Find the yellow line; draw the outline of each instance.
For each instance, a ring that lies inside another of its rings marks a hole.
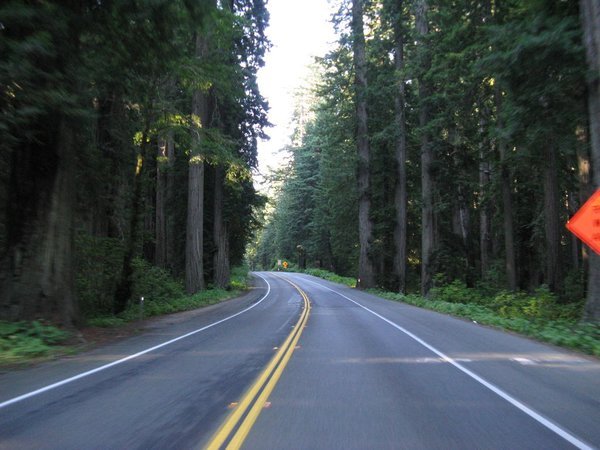
[[[283,359],[277,368],[275,372],[263,390],[250,411],[227,447],[227,450],[235,450],[239,449],[262,411],[265,403],[277,384],[281,375],[293,353],[308,318],[308,314],[310,307],[308,301],[303,292],[301,292],[305,300],[305,313],[302,322],[299,326],[299,331],[295,336]]]
[[[216,433],[207,448],[211,450],[220,448],[234,428],[259,391],[283,356],[288,345],[293,338],[293,332],[292,332],[264,370],[259,377],[243,397],[242,400]]]
[[[304,302],[304,309],[294,329],[288,336],[278,351],[258,378],[248,390],[237,407],[228,417],[208,443],[206,449],[213,450],[221,448],[249,408],[251,409],[227,446],[227,449],[239,449],[262,410],[265,403],[278,381],[296,346],[308,318],[310,307],[310,302],[307,296],[297,285],[286,279],[282,278],[296,288],[303,298]],[[268,384],[264,383],[269,379]]]

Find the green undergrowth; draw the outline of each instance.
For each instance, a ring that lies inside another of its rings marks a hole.
[[[90,326],[103,327],[118,327],[127,323],[155,316],[190,310],[218,303],[237,296],[248,287],[248,267],[237,267],[232,270],[229,289],[216,289],[210,286],[205,290],[193,295],[186,295],[182,284],[170,277],[166,271],[155,267],[138,258],[134,263],[134,269],[132,290],[133,294],[128,307],[123,313],[116,315],[107,314],[108,306],[103,304],[90,305],[93,295],[91,282],[86,286],[85,295],[82,300],[86,324]],[[38,358],[72,353],[78,350],[67,342],[72,334],[40,321],[26,322],[12,322],[0,321],[0,365],[22,363]],[[144,297],[143,305],[140,299]]]
[[[522,305],[508,305],[505,297],[499,311],[492,306],[488,307],[478,304],[451,302],[442,300],[426,299],[417,295],[405,295],[377,290],[372,290],[372,293],[384,298],[397,301],[451,315],[468,319],[478,323],[492,326],[515,332],[557,345],[574,349],[600,357],[600,325],[592,323],[584,323],[571,318],[556,318],[552,319],[527,315],[519,315]],[[509,294],[500,294],[504,297]]]
[[[600,357],[600,324],[581,322],[580,319],[583,302],[561,303],[555,295],[543,287],[532,293],[499,291],[493,294],[483,293],[475,288],[469,288],[459,281],[454,282],[434,288],[431,292],[431,300],[415,294],[406,295],[377,289],[370,290],[370,292],[380,297],[471,320],[475,322],[519,333],[551,344],[574,349],[592,355]],[[320,269],[309,269],[306,273],[353,287],[355,285],[336,280],[338,276]]]
[[[302,271],[307,274],[311,275],[337,283],[345,285],[351,287],[356,287],[356,279],[348,277],[344,277],[328,271],[323,269],[311,268]]]
[[[237,267],[232,270],[229,289],[218,289],[210,286],[205,290],[192,295],[186,295],[182,285],[170,278],[166,272],[139,260],[134,274],[133,295],[129,306],[123,313],[116,315],[106,315],[89,318],[87,322],[90,326],[107,327],[116,327],[126,323],[150,317],[191,310],[215,304],[237,296],[247,288],[248,276],[248,267]],[[140,270],[140,265],[148,267],[148,271]]]
[[[18,322],[12,322],[0,321],[0,364],[10,364],[22,362],[34,358],[44,357],[66,352],[67,350],[62,344],[70,337],[70,333],[59,329],[53,326],[44,324],[38,321],[28,322],[24,321]]]
[[[175,298],[154,299],[150,296],[132,304],[122,313],[115,316],[104,316],[92,318],[88,320],[88,324],[92,326],[105,327],[116,327],[126,323],[151,317],[156,316],[191,310],[215,304],[227,299],[233,298],[241,293],[236,290],[214,289],[208,289],[193,295],[186,295]]]

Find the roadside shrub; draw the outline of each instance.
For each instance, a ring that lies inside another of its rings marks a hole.
[[[45,356],[62,349],[59,345],[68,338],[71,334],[52,326],[43,324],[37,321],[29,322],[12,322],[0,321],[0,363],[13,363],[27,358]]]
[[[323,269],[313,268],[308,268],[303,271],[304,273],[328,280],[336,283],[343,284],[350,287],[356,287],[356,281],[354,278],[346,277],[341,276]]]
[[[433,299],[427,299],[415,294],[403,294],[373,289],[368,291],[380,297],[460,317],[479,323],[512,331],[554,344],[579,350],[592,355],[600,356],[600,323],[579,323],[582,303],[560,304],[554,294],[544,287],[537,290],[532,294],[508,292],[503,291],[490,298],[480,294],[479,289],[469,289],[462,283],[456,281],[445,286],[439,286],[435,288]],[[316,269],[309,269],[304,272],[330,280],[330,273]],[[461,298],[465,303],[459,302]]]
[[[110,328],[117,327],[122,325],[127,321],[122,318],[114,316],[102,316],[98,317],[95,317],[88,320],[87,323],[89,326],[96,327]]]
[[[556,295],[549,291],[548,287],[542,286],[536,290],[533,294],[528,294],[521,292],[501,292],[494,297],[489,306],[497,312],[501,317],[523,317],[533,319],[537,318],[542,319],[554,320],[559,319],[578,319],[581,311],[582,303],[560,304]]]
[[[232,268],[231,273],[230,288],[234,290],[245,290],[248,286],[249,269],[247,265],[243,265]]]
[[[453,303],[460,303],[467,304],[472,303],[474,304],[481,303],[481,295],[474,289],[468,288],[464,282],[460,280],[453,280],[451,283],[437,287],[431,288],[431,299]]]
[[[565,275],[564,284],[564,294],[565,295],[561,296],[564,300],[574,302],[579,302],[585,298],[585,285],[586,287],[584,269],[578,269],[576,270],[572,270]]]
[[[78,233],[75,240],[75,264],[76,270],[75,277],[76,287],[80,309],[84,317],[91,317],[111,314],[112,309],[113,297],[120,273],[124,249],[120,240],[113,238],[96,237],[83,233]]]
[[[153,302],[164,302],[176,298],[183,297],[185,293],[184,287],[182,282],[173,279],[167,271],[158,267],[152,265],[142,258],[134,258],[132,262],[133,269],[132,286],[132,303],[137,304],[142,297]]]
[[[235,296],[242,290],[247,288],[247,282],[248,268],[244,266],[238,267],[232,269],[230,289],[207,289],[192,295],[186,295],[182,283],[172,279],[166,271],[153,266],[140,258],[133,261],[134,269],[133,281],[134,285],[132,298],[127,310],[117,316],[108,315],[94,318],[88,321],[89,325],[103,327],[116,327],[128,322],[134,321],[154,316],[190,310],[217,303]],[[140,303],[140,299],[143,295],[144,299],[143,307]]]
[[[576,349],[591,355],[600,356],[600,324],[592,323],[582,323],[577,320],[561,318],[553,320],[544,318],[525,317],[511,316],[507,314],[510,298],[520,297],[527,299],[525,294],[509,294],[505,293],[502,297],[504,316],[489,307],[471,304],[463,304],[425,299],[417,295],[404,295],[396,293],[372,290],[372,293],[381,297],[436,311],[442,313],[462,317],[479,323],[512,331],[560,346]],[[529,301],[534,298],[534,303],[543,304],[545,300],[538,301],[535,297],[530,297]],[[568,305],[568,309],[573,309],[575,305]],[[564,311],[564,306],[560,305],[559,310]],[[538,308],[537,304],[532,309]],[[528,305],[527,300],[524,305]]]

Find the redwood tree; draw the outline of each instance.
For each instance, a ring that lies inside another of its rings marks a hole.
[[[594,0],[581,0],[580,5],[587,59],[589,70],[587,81],[588,93],[588,105],[592,163],[592,183],[595,189],[600,189],[600,4]],[[590,252],[588,287],[587,298],[584,313],[584,319],[600,321],[600,255]]]
[[[358,280],[357,286],[361,288],[369,288],[374,286],[374,271],[371,254],[373,226],[370,214],[371,205],[370,152],[367,119],[367,88],[365,40],[363,26],[363,0],[352,0],[352,19],[355,86],[356,117],[357,121],[356,130],[356,141],[358,157],[358,174],[357,178],[359,203],[359,240],[360,250],[359,257]]]

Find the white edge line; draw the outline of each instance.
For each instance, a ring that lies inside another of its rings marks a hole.
[[[256,274],[267,283],[267,292],[260,300],[250,306],[239,312],[213,323],[175,338],[152,347],[110,363],[68,378],[5,401],[0,404],[0,409],[4,408],[11,405],[54,389],[110,368],[149,353],[166,346],[213,327],[238,316],[250,310],[265,300],[271,291],[271,287],[268,281],[263,276]]]
[[[502,398],[550,430],[578,448],[582,450],[594,450],[595,447],[588,444],[567,431],[550,420],[478,375],[406,329],[350,298],[320,283],[315,282],[306,278],[302,279],[332,292],[348,300],[392,326],[408,336],[440,357],[470,377]]]

